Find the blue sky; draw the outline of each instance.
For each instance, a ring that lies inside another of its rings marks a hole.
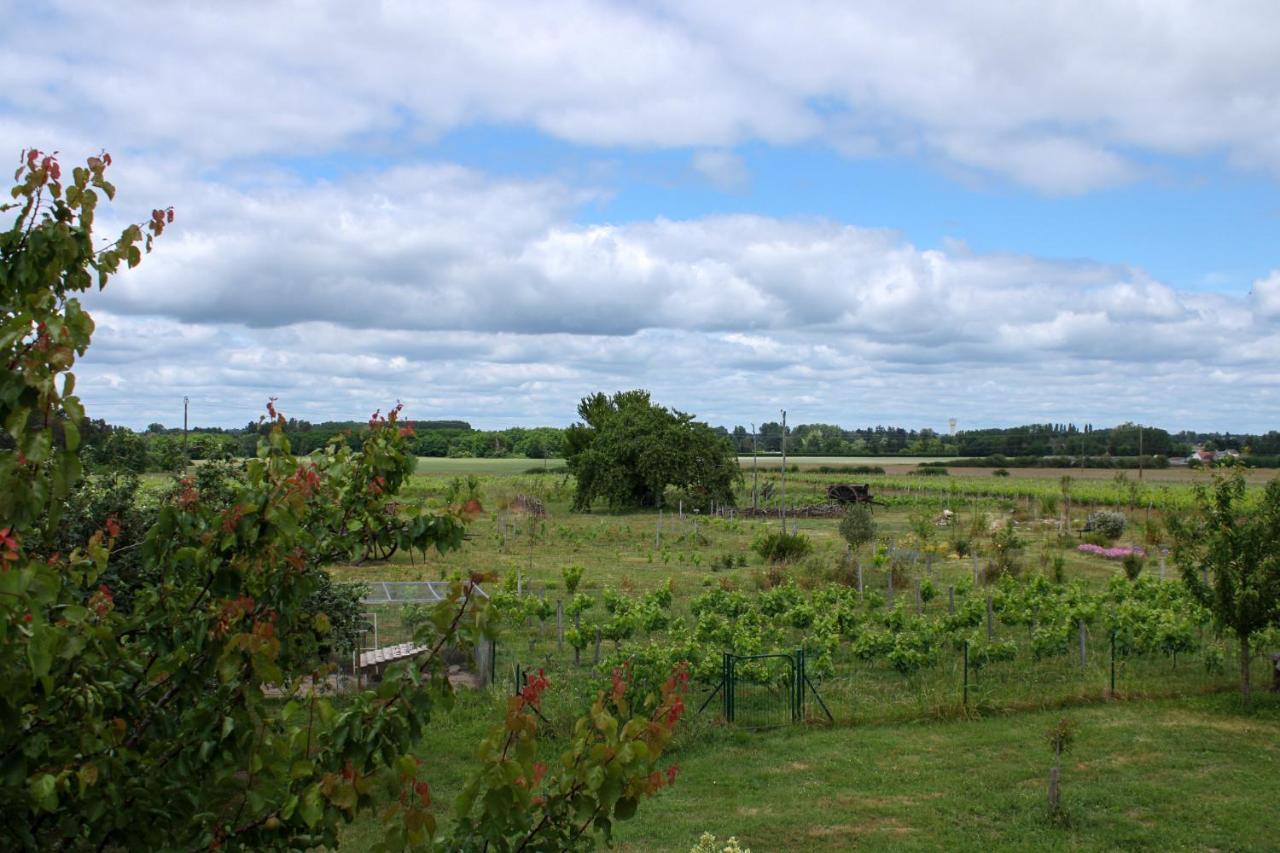
[[[784,406],[796,422],[999,425],[1036,421],[1145,421],[1177,428],[1262,430],[1280,427],[1280,263],[1276,258],[1280,163],[1280,14],[1271,3],[1099,3],[1083,16],[1077,4],[805,2],[788,5],[567,0],[542,4],[442,3],[166,5],[56,1],[37,14],[0,0],[0,64],[9,82],[0,98],[0,147],[58,149],[66,162],[111,150],[120,198],[101,223],[106,229],[172,203],[179,219],[146,264],[86,300],[100,329],[79,376],[91,414],[135,426],[175,422],[188,395],[200,424],[243,425],[274,394],[287,414],[315,419],[360,417],[399,398],[416,418],[464,418],[482,426],[569,422],[582,395],[645,386],[661,401],[729,425],[769,419]]]
[[[1177,288],[1243,295],[1276,264],[1274,241],[1280,222],[1280,194],[1269,176],[1229,169],[1219,157],[1175,158],[1136,154],[1150,177],[1123,186],[1075,195],[1045,195],[997,178],[976,179],[953,176],[937,164],[901,158],[851,158],[816,143],[772,146],[752,141],[727,150],[741,160],[745,181],[739,186],[720,186],[693,167],[689,148],[646,150],[575,145],[526,128],[479,126],[458,130],[414,152],[415,156],[464,164],[491,174],[518,177],[561,176],[586,186],[605,174],[611,195],[579,210],[575,219],[584,224],[600,221],[624,223],[661,217],[683,219],[715,214],[756,213],[779,217],[822,217],[850,223],[874,223],[895,229],[916,245],[934,246],[957,239],[979,252],[1008,252],[1063,259],[1086,259],[1138,266]],[[334,169],[331,162],[313,165],[309,172],[319,175]]]

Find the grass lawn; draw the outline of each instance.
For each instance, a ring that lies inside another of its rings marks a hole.
[[[1275,850],[1274,805],[1280,795],[1280,696],[1260,694],[1250,715],[1241,711],[1235,694],[1223,693],[1192,699],[1103,703],[1055,711],[990,715],[982,719],[741,731],[693,719],[671,758],[680,764],[678,784],[643,804],[633,820],[615,825],[615,842],[621,851],[686,851],[708,830],[722,840],[733,834],[757,853],[779,850],[1118,850]],[[464,693],[453,713],[439,718],[418,753],[432,766],[431,787],[443,819],[467,776],[475,743],[496,724],[500,700],[487,693]],[[1063,760],[1062,790],[1066,822],[1052,822],[1046,808],[1046,781],[1052,760],[1045,733],[1063,715],[1077,723],[1076,741]],[[372,815],[347,827],[342,847],[364,850],[382,836]]]
[[[635,820],[617,827],[621,850],[687,850],[704,830],[723,838],[734,835],[753,850],[944,849],[950,850],[1027,849],[1275,850],[1277,846],[1275,804],[1280,796],[1280,701],[1264,696],[1251,716],[1239,712],[1236,697],[1222,694],[1200,699],[1163,702],[1131,702],[964,721],[809,730],[792,728],[770,734],[727,732],[681,751],[678,784],[642,806]],[[1045,732],[1064,714],[1078,724],[1077,740],[1063,761],[1062,786],[1067,822],[1059,826],[1047,818],[1046,783],[1051,760]]]

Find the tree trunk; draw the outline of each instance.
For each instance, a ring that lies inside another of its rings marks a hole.
[[[1250,640],[1248,635],[1242,635],[1240,638],[1240,645],[1241,657],[1240,661],[1241,669],[1241,687],[1243,699],[1246,705],[1250,704],[1251,696],[1250,667]]]

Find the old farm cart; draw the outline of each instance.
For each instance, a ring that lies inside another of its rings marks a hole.
[[[366,626],[352,655],[352,669],[360,677],[378,677],[390,664],[413,657],[427,650],[414,642],[412,629],[404,622],[404,605],[436,605],[448,599],[451,582],[439,581],[395,582],[390,581],[365,581],[368,591],[361,601],[366,616]],[[487,641],[474,648],[469,655],[459,649],[445,649],[445,662],[473,673],[482,684],[492,683],[495,663],[495,643]],[[489,595],[477,584],[473,595],[487,600]]]
[[[723,719],[727,722],[751,728],[760,728],[806,721],[806,697],[811,695],[829,721],[835,720],[805,672],[805,650],[800,649],[792,654],[737,655],[727,652],[723,656],[721,681],[698,709],[703,711],[716,696],[720,696]]]

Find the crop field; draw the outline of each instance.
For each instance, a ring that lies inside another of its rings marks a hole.
[[[624,850],[688,849],[703,830],[740,837],[757,848],[940,847],[958,825],[970,827],[972,846],[1106,847],[1126,838],[1169,848],[1202,846],[1197,825],[1220,847],[1254,849],[1262,839],[1243,811],[1250,797],[1223,795],[1215,779],[1275,771],[1280,707],[1263,699],[1249,716],[1239,715],[1235,650],[1183,592],[1172,562],[1162,555],[1164,514],[1190,506],[1193,478],[1139,483],[1133,475],[1062,479],[1057,471],[1007,478],[975,475],[851,474],[801,469],[786,476],[787,530],[802,533],[813,544],[809,554],[780,566],[767,563],[752,546],[780,527],[781,472],[762,469],[757,486],[771,485],[770,514],[751,515],[752,477],[749,468],[734,509],[710,515],[680,505],[659,511],[571,513],[572,480],[560,472],[529,474],[530,460],[431,460],[410,482],[405,497],[443,503],[476,496],[486,508],[461,551],[330,568],[339,580],[433,580],[477,572],[492,576],[486,587],[503,622],[493,689],[466,695],[423,745],[423,755],[439,767],[438,803],[460,787],[467,757],[449,744],[470,742],[497,722],[518,671],[544,670],[549,675],[547,754],[612,666],[632,665],[639,684],[681,658],[693,664],[689,710],[674,756],[684,769],[680,783],[618,833]],[[1060,827],[1045,818],[1042,780],[1049,764],[1042,731],[1063,714],[1080,719],[1082,747],[1066,801],[1073,820]],[[876,497],[876,542],[855,553],[846,547],[835,518],[793,513],[824,502],[827,484],[867,481]],[[734,724],[726,724],[721,684],[723,652],[793,654],[800,648],[811,685],[800,713],[808,725],[792,726],[779,683],[791,662],[778,658],[743,665]],[[1111,548],[1144,550],[1138,581],[1127,580],[1120,561],[1084,550],[1084,518],[1097,509],[1120,513],[1127,524]],[[376,608],[381,645],[408,639],[398,606]],[[1175,803],[1212,795],[1223,803],[1212,818],[1193,818]],[[1209,753],[1219,761],[1198,776],[1176,772]],[[544,518],[521,511],[516,497],[534,498],[547,508]],[[356,822],[349,838],[372,839],[375,827]],[[1254,683],[1267,683],[1269,663],[1256,659]],[[972,791],[972,772],[980,764],[985,782],[981,794]],[[1179,734],[1204,729],[1211,737],[1194,745]],[[463,465],[505,461],[507,471]],[[1271,747],[1253,749],[1258,734],[1272,739]]]

